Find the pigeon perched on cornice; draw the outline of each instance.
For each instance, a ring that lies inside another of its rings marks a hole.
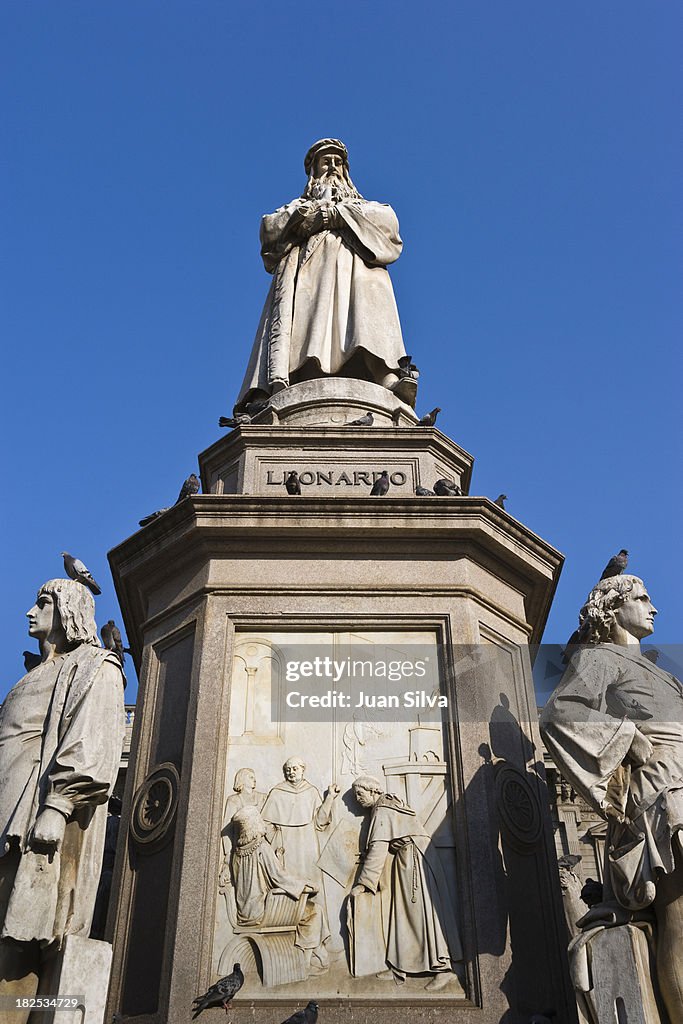
[[[197,476],[193,473],[184,481],[175,504],[178,504],[185,499],[198,493],[200,489],[200,482]]]
[[[101,594],[101,589],[94,579],[90,572],[82,561],[66,552],[61,552],[64,562],[64,568],[67,575],[73,580],[79,582],[90,589],[93,594],[97,596]]]
[[[415,487],[415,494],[418,496],[435,496],[435,491],[429,489],[421,486]]]
[[[317,1024],[319,1007],[315,1001],[309,1001],[306,1007],[302,1010],[297,1011],[281,1023],[283,1024]]]
[[[235,428],[239,426],[247,425],[251,423],[251,416],[246,413],[241,413],[231,417],[227,417],[223,416],[219,417],[218,424],[220,428]]]
[[[439,478],[434,485],[434,493],[439,496],[462,496],[462,489],[450,478]]]
[[[372,412],[368,411],[365,415],[357,419],[346,424],[348,426],[372,426],[374,421],[374,417]]]
[[[500,493],[493,503],[497,506],[504,510],[505,510],[505,502],[508,496],[504,493]]]
[[[210,987],[204,995],[194,999],[192,1007],[193,1013],[193,1021],[204,1009],[222,1006],[227,1014],[229,1004],[245,982],[239,963],[235,963],[231,974],[221,979],[214,985]]]
[[[297,471],[291,471],[288,475],[285,481],[285,487],[289,495],[302,495],[301,487]]]
[[[622,574],[628,565],[628,551],[625,549],[621,549],[618,554],[614,555],[609,561],[603,571],[600,580]]]
[[[416,424],[418,426],[434,427],[438,414],[442,411],[440,407],[435,407],[432,411],[423,416]]]
[[[164,513],[169,510],[169,507],[165,507],[160,509],[145,517],[139,521],[139,525],[142,527],[146,526]]]
[[[385,496],[389,489],[390,483],[388,473],[385,469],[381,474],[379,478],[375,481],[370,492],[371,496]]]

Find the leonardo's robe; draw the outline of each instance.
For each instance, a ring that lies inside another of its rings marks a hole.
[[[674,843],[683,851],[680,831],[683,827],[683,688],[676,678],[658,668],[635,649],[609,644],[579,648],[540,716],[541,731],[548,750],[564,777],[595,811],[605,816],[610,805],[633,822],[631,830],[609,817],[607,865],[613,894],[624,907],[635,911],[653,902],[658,872],[671,873],[674,869]],[[637,728],[647,738],[653,751],[645,764],[637,767],[624,763]]]
[[[261,227],[262,257],[267,271],[275,275],[262,314],[249,363],[237,404],[245,405],[256,390],[270,394],[274,381],[288,382],[310,359],[315,366],[311,376],[343,375],[343,367],[354,354],[369,353],[377,362],[378,377],[398,370],[398,361],[405,352],[394,294],[386,266],[399,258],[402,248],[396,215],[389,205],[357,199],[345,199],[335,205],[343,226],[318,232],[302,243],[291,230],[301,217],[301,209],[316,203],[298,198],[274,213],[263,216]]]
[[[100,873],[107,820],[107,801],[116,780],[124,735],[123,675],[118,658],[111,652],[85,643],[73,651],[38,665],[19,681],[9,693],[0,711],[0,912],[1,937],[25,942],[36,939],[45,944],[69,934],[89,935]],[[48,807],[64,813],[67,824],[60,850],[49,854],[32,849],[31,832],[39,814]]]
[[[437,973],[451,970],[451,962],[463,959],[454,909],[448,901],[448,888],[439,856],[414,811],[392,794],[384,794],[376,803],[371,813],[362,865],[356,881],[375,894],[381,886],[383,871],[389,854],[393,854],[390,875],[390,902],[386,940],[386,962],[399,974]]]

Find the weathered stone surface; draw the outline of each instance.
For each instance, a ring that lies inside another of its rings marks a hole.
[[[123,680],[119,657],[99,646],[92,594],[81,581],[54,578],[41,586],[34,606],[28,611],[29,634],[39,642],[41,658],[8,694],[0,710],[0,962],[0,996],[34,996],[37,992],[53,992],[44,982],[51,951],[66,938],[88,937],[96,898],[106,830],[107,801],[116,780],[124,733]],[[28,1015],[7,1010],[0,1007],[0,1021],[18,1024]]]
[[[640,641],[653,633],[656,611],[641,579],[629,574],[603,578],[592,590],[580,614],[580,638],[564,675],[542,712],[541,723],[547,748],[566,779],[594,810],[608,818],[606,871],[608,875],[606,902],[592,908],[582,927],[610,919],[627,922],[631,915],[652,906],[658,925],[656,968],[661,996],[673,1022],[683,1020],[680,994],[683,989],[683,895],[683,867],[680,860],[680,795],[683,781],[683,690],[679,681],[641,654]]]
[[[112,948],[109,943],[80,936],[68,935],[60,952],[55,956],[48,991],[60,997],[77,996],[81,997],[78,1008],[49,1015],[40,1015],[47,1024],[104,1024],[108,987],[112,956]]]
[[[540,636],[561,564],[559,553],[486,499],[464,498],[290,498],[282,487],[282,496],[210,494],[193,497],[126,541],[110,555],[131,646],[141,670],[139,707],[123,821],[134,793],[160,762],[173,761],[181,777],[177,814],[166,844],[150,854],[122,848],[116,867],[115,955],[109,1012],[158,1015],[174,1024],[185,1021],[190,999],[207,988],[239,939],[250,964],[243,998],[258,1000],[258,1019],[276,1024],[315,987],[330,1024],[346,1018],[331,981],[342,979],[357,1022],[393,1024],[398,1013],[408,1022],[416,1004],[457,1013],[459,1021],[496,1024],[511,1007],[522,1016],[554,1005],[558,1021],[573,1021],[573,1000],[563,960],[566,942],[543,781],[536,768],[533,688],[524,644]],[[350,973],[339,922],[349,878],[325,909],[338,926],[329,971],[307,981],[280,982],[304,969],[292,937],[257,942],[261,967],[249,936],[231,932],[220,881],[225,854],[220,839],[238,768],[254,769],[257,793],[267,793],[281,777],[280,766],[293,753],[306,757],[306,777],[322,796],[336,776],[346,800],[356,765],[382,773],[388,789],[416,808],[425,784],[440,786],[453,835],[451,881],[463,953],[462,976],[454,975],[443,992],[424,989],[426,978],[408,977],[404,985]],[[378,745],[369,733],[365,748],[340,723],[273,723],[259,693],[261,669],[246,651],[252,646],[267,659],[283,638],[357,635],[375,643],[378,632],[435,643],[445,659],[439,681],[455,712],[434,737],[423,743],[418,721],[396,723]],[[454,643],[473,644],[491,657],[456,670]],[[250,678],[258,698],[253,706],[246,700]],[[394,433],[417,436],[418,428],[401,428]]]
[[[389,205],[364,200],[350,181],[347,149],[340,140],[326,139],[313,144],[304,161],[309,180],[302,197],[263,217],[261,227],[262,256],[266,270],[273,276],[237,405],[282,391],[289,385],[312,377],[338,376],[361,377],[388,388],[395,388],[414,405],[415,383],[401,368],[406,356],[391,282],[386,267],[400,256],[402,247],[396,216]]]
[[[631,1024],[665,1024],[659,1012],[651,978],[651,955],[645,930],[631,925],[601,928],[578,937],[570,947],[570,962],[580,1008],[585,1020],[593,1024],[613,1024],[624,1020]]]
[[[369,494],[375,480],[385,468],[391,480],[390,494],[413,495],[417,486],[432,488],[436,480],[447,476],[468,493],[474,458],[435,428],[415,427],[417,417],[389,391],[369,382],[340,379],[308,381],[276,394],[268,408],[251,424],[237,428],[199,455],[204,493],[276,495],[283,490],[287,472],[298,471],[303,493],[328,497]],[[370,410],[375,420],[371,427],[344,426]]]

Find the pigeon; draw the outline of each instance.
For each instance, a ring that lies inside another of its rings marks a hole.
[[[182,486],[175,504],[177,504],[189,497],[198,493],[200,489],[200,482],[197,476],[192,472],[185,481]]]
[[[319,1005],[314,1001],[309,1001],[306,1007],[302,1010],[297,1011],[286,1019],[282,1024],[316,1024],[318,1017]]]
[[[285,481],[285,487],[289,495],[302,495],[301,487],[297,471],[291,471],[288,475]]]
[[[227,417],[223,416],[219,417],[218,424],[220,428],[237,428],[235,427],[246,425],[251,423],[251,416],[245,412],[231,417]]]
[[[650,647],[642,651],[642,656],[649,661],[656,666],[661,654],[658,648]]]
[[[416,425],[419,426],[431,427],[435,426],[436,421],[438,414],[442,411],[440,407],[435,407],[432,411],[423,416]]]
[[[61,552],[64,562],[64,567],[65,571],[70,578],[80,583],[89,588],[94,595],[101,595],[101,589],[83,562],[79,559],[71,555],[67,552]]]
[[[462,489],[450,478],[439,478],[434,485],[434,493],[439,496],[462,496]]]
[[[372,426],[374,421],[374,417],[372,412],[368,411],[365,415],[357,419],[346,424],[348,426]]]
[[[603,898],[603,883],[588,877],[580,892],[580,899],[590,908],[602,902]]]
[[[41,663],[42,659],[40,655],[29,651],[23,651],[24,668],[27,673],[31,671]]]
[[[116,654],[123,666],[125,653],[131,653],[123,645],[121,634],[113,619],[110,619],[102,626],[100,631],[104,647],[108,650]]]
[[[387,470],[381,472],[381,476],[375,481],[370,492],[371,496],[385,496],[389,489],[390,483]]]
[[[145,517],[139,521],[139,525],[143,527],[147,525],[163,514],[165,512],[169,510],[169,507],[165,507]]]
[[[493,503],[497,506],[504,510],[505,510],[505,502],[507,499],[507,495],[503,493],[500,493]]]
[[[421,486],[417,486],[415,490],[415,494],[419,496],[435,496],[435,491],[429,489]]]
[[[231,974],[221,979],[214,985],[210,987],[204,995],[194,999],[192,1007],[193,1013],[193,1021],[204,1009],[222,1006],[227,1013],[229,1004],[245,982],[239,963],[235,963]]]
[[[621,549],[618,554],[611,558],[603,570],[600,580],[622,574],[626,568],[628,563],[628,551],[625,549]]]

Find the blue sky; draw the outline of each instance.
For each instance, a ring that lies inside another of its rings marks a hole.
[[[319,136],[341,136],[350,148],[352,178],[365,196],[390,202],[398,212],[405,249],[392,274],[407,347],[422,370],[418,408],[444,407],[439,426],[476,457],[472,494],[509,494],[508,510],[568,557],[546,632],[547,641],[562,642],[574,626],[578,609],[609,555],[625,545],[660,610],[655,638],[661,644],[680,641],[680,409],[681,263],[680,4],[672,2],[481,2],[265,3],[157,0],[7,0],[1,11],[2,160],[2,334],[7,340],[3,410],[4,463],[1,697],[22,673],[26,610],[42,580],[62,573],[60,550],[79,553],[103,585],[97,620],[120,619],[105,552],[135,530],[138,517],[172,501],[201,451],[218,438],[217,417],[232,409],[268,285],[258,246],[259,216],[302,192],[305,149]]]

